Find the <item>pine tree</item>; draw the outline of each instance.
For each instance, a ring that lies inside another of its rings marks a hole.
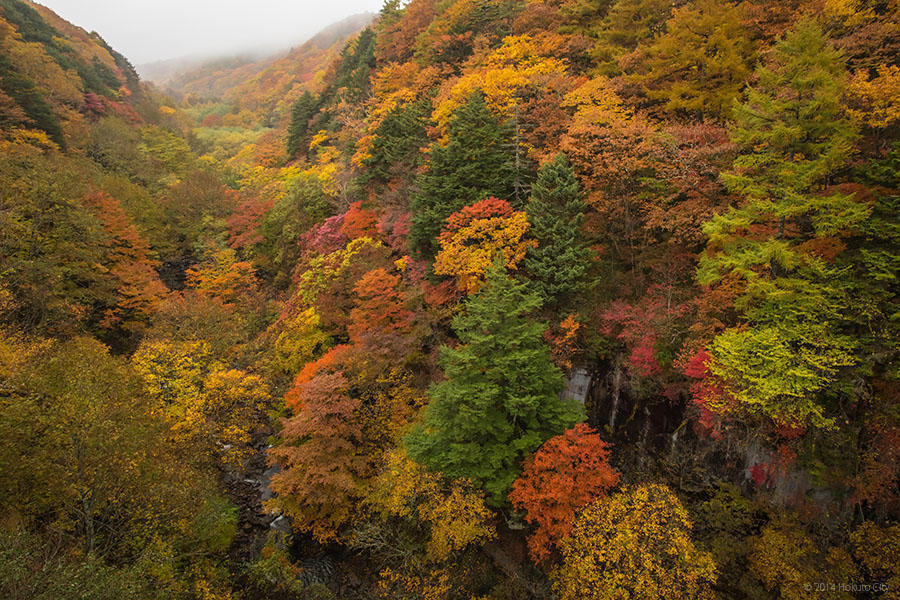
[[[287,148],[288,159],[292,159],[305,150],[305,143],[308,131],[308,124],[310,119],[314,116],[317,111],[317,102],[314,96],[307,90],[299,99],[294,102],[292,106],[291,121],[288,131]]]
[[[337,66],[336,77],[330,91],[342,90],[342,97],[349,102],[354,103],[362,102],[367,96],[370,88],[370,77],[376,63],[375,54],[375,32],[368,26],[361,32],[357,38],[347,43],[342,52],[340,61]]]
[[[490,196],[506,199],[514,196],[515,167],[511,150],[512,136],[508,127],[501,125],[488,109],[482,94],[477,92],[469,98],[467,103],[459,108],[449,124],[449,141],[446,146],[438,144],[433,147],[428,171],[417,178],[417,190],[411,202],[413,217],[409,238],[412,249],[422,257],[432,258],[438,250],[437,238],[448,216],[466,206]]]
[[[548,307],[561,310],[573,306],[587,287],[587,276],[593,253],[587,246],[580,229],[586,207],[581,197],[580,186],[568,161],[564,154],[559,154],[541,169],[531,189],[532,195],[526,206],[526,210],[531,227],[530,232],[538,242],[538,246],[530,248],[523,263],[523,269],[532,281],[531,287]]]
[[[528,315],[541,305],[536,295],[528,293],[524,284],[509,277],[501,264],[491,269],[484,287],[467,303],[466,310],[454,319],[453,326],[460,340],[459,347],[442,347],[441,363],[447,379],[432,387],[424,424],[413,431],[405,441],[411,457],[449,478],[467,478],[484,489],[490,504],[500,506],[506,503],[509,490],[521,471],[523,460],[550,438],[561,433],[581,418],[576,406],[560,401],[558,394],[563,385],[562,374],[552,363],[549,349],[542,340],[545,325],[532,321]]]

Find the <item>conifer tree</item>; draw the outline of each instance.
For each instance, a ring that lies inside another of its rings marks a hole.
[[[662,109],[669,114],[705,118],[720,118],[729,116],[734,101],[739,95],[751,73],[754,56],[753,44],[746,31],[742,9],[720,0],[701,0],[676,9],[666,25],[666,32],[658,36],[644,49],[638,51],[632,66],[627,69],[628,78],[643,88],[649,101],[662,104]]]
[[[292,106],[291,121],[288,131],[287,148],[288,159],[292,159],[305,150],[305,142],[308,131],[308,126],[309,120],[313,117],[317,110],[317,102],[314,96],[307,90],[299,99],[294,102]]]
[[[587,286],[587,275],[592,256],[580,229],[586,207],[581,197],[580,186],[568,161],[564,154],[559,154],[541,169],[531,189],[532,195],[526,206],[526,210],[531,227],[530,232],[538,242],[538,246],[530,248],[523,263],[523,268],[532,281],[531,287],[547,306],[556,309],[568,308],[575,304]]]
[[[413,217],[409,238],[412,249],[422,257],[432,258],[438,250],[437,238],[448,216],[466,206],[489,197],[510,198],[514,196],[515,167],[511,150],[512,137],[508,127],[501,125],[489,110],[481,93],[476,91],[469,99],[467,103],[459,108],[449,124],[449,141],[446,146],[438,144],[433,147],[428,170],[417,179],[417,189],[411,203]]]
[[[735,108],[735,124],[731,132],[734,142],[746,150],[735,160],[733,171],[723,174],[723,179],[732,191],[742,194],[747,200],[742,207],[714,221],[711,227],[714,233],[740,228],[744,221],[777,223],[776,239],[784,239],[789,221],[810,220],[813,230],[802,232],[806,237],[832,235],[867,217],[865,208],[846,194],[821,194],[821,187],[827,177],[846,164],[857,135],[854,125],[844,116],[841,100],[847,86],[847,74],[842,54],[830,44],[819,26],[808,20],[802,22],[775,46],[773,65],[758,67],[756,75],[759,84],[748,89],[746,101]]]
[[[453,326],[460,340],[459,347],[442,347],[441,363],[447,379],[432,386],[424,423],[407,436],[406,444],[412,458],[449,478],[467,478],[485,490],[488,502],[494,506],[505,505],[511,485],[521,472],[523,460],[550,438],[559,434],[580,420],[580,412],[576,406],[561,401],[558,395],[563,385],[562,374],[552,363],[549,349],[541,339],[546,327],[527,316],[540,306],[540,299],[528,292],[524,284],[509,277],[499,262],[489,272],[485,286],[466,304],[466,310],[454,319]]]
[[[668,0],[617,0],[610,8],[594,37],[598,40],[591,53],[597,65],[596,72],[608,75],[618,74],[620,70],[618,60],[622,55],[632,51],[641,43],[652,38],[660,31],[671,13],[673,3]]]
[[[385,185],[400,174],[414,173],[420,161],[419,149],[427,143],[426,127],[430,105],[420,101],[396,107],[390,110],[375,132],[375,138],[370,152],[371,156],[364,161],[367,171],[364,176],[366,180]]]
[[[355,40],[348,42],[342,52],[340,61],[337,66],[336,78],[332,86],[332,91],[342,90],[342,98],[350,102],[360,102],[367,96],[370,86],[370,79],[372,71],[375,67],[375,33],[370,27],[366,27]]]
[[[698,275],[701,284],[713,284],[723,279],[741,286],[735,305],[746,324],[721,333],[711,344],[710,372],[727,383],[732,400],[749,413],[797,426],[828,426],[832,423],[820,396],[827,392],[839,392],[839,370],[853,364],[853,340],[840,330],[848,299],[838,286],[839,274],[815,252],[818,246],[846,233],[867,217],[871,207],[848,194],[826,190],[827,178],[847,163],[855,136],[853,124],[843,116],[840,101],[847,79],[843,60],[815,23],[803,20],[775,46],[772,64],[757,69],[758,85],[747,92],[747,101],[736,107],[733,140],[745,149],[722,179],[731,190],[744,196],[743,203],[710,221],[703,230],[710,236],[709,250],[701,259]]]

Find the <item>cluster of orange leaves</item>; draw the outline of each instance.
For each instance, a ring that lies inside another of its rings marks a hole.
[[[585,424],[579,424],[560,435],[549,439],[526,463],[522,474],[514,483],[509,497],[515,507],[526,512],[526,520],[535,525],[535,529],[528,541],[531,556],[538,562],[547,560],[561,540],[570,534],[576,513],[593,500],[605,496],[607,491],[618,483],[619,474],[609,463],[609,444],[603,441],[597,432]]]

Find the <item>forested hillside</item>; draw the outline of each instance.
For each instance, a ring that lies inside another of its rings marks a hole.
[[[184,79],[216,90],[172,99],[139,80],[129,62],[104,42],[31,2],[0,0],[0,595],[12,599],[383,600],[499,600],[900,598],[900,0],[388,0],[374,22],[334,48],[306,46],[266,67]]]

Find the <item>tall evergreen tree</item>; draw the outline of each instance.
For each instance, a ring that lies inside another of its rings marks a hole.
[[[531,197],[526,206],[531,234],[538,242],[538,246],[530,248],[523,263],[523,269],[532,281],[532,288],[547,306],[557,310],[569,308],[574,305],[587,286],[587,275],[593,253],[587,246],[580,229],[586,207],[582,199],[579,184],[569,163],[564,154],[559,154],[541,169],[531,189]]]
[[[332,86],[336,90],[344,89],[343,98],[349,102],[360,102],[367,97],[370,87],[370,77],[376,63],[375,56],[375,41],[376,35],[372,28],[366,27],[355,40],[348,43],[342,52],[341,59],[337,67],[336,79]]]
[[[839,370],[853,364],[853,339],[841,332],[848,300],[837,284],[840,276],[815,250],[829,239],[846,234],[868,216],[871,208],[850,194],[826,190],[827,178],[848,162],[856,129],[842,114],[841,99],[847,79],[843,60],[814,22],[803,20],[775,46],[771,65],[757,69],[758,85],[747,92],[747,101],[736,107],[732,137],[744,150],[723,178],[731,190],[744,196],[744,202],[708,223],[704,230],[710,237],[709,250],[701,259],[698,277],[701,284],[712,284],[724,278],[742,287],[735,304],[744,323],[721,334],[712,342],[710,372],[728,384],[730,394],[747,412],[786,424],[827,426],[832,422],[822,401],[841,392]]]
[[[476,92],[459,108],[449,124],[449,141],[446,146],[437,143],[432,149],[428,171],[417,178],[417,188],[411,203],[413,217],[409,238],[412,249],[421,257],[432,258],[438,250],[437,238],[447,217],[465,206],[491,196],[506,199],[514,197],[515,168],[514,155],[511,151],[512,137],[510,129],[500,123],[489,110],[481,93]]]
[[[375,132],[375,137],[369,157],[364,162],[367,171],[364,176],[367,181],[379,184],[386,184],[396,177],[401,176],[407,177],[416,170],[421,156],[419,149],[427,143],[426,125],[428,121],[430,103],[426,101],[419,101],[396,107],[390,110]]]
[[[288,130],[287,149],[288,158],[292,159],[305,150],[305,142],[307,137],[309,120],[314,116],[318,108],[316,99],[309,91],[305,91],[303,95],[292,104],[291,122]]]
[[[550,438],[563,432],[582,418],[579,409],[574,405],[561,401],[558,395],[563,386],[562,374],[552,363],[550,352],[542,338],[545,327],[527,316],[540,306],[540,299],[527,291],[526,285],[509,277],[503,265],[497,264],[489,272],[485,286],[468,301],[465,312],[454,318],[453,326],[460,340],[459,347],[442,347],[441,364],[447,378],[432,387],[424,424],[413,431],[405,441],[411,457],[449,478],[467,478],[484,489],[490,504],[497,506],[505,505],[511,485],[521,472],[523,460]]]

